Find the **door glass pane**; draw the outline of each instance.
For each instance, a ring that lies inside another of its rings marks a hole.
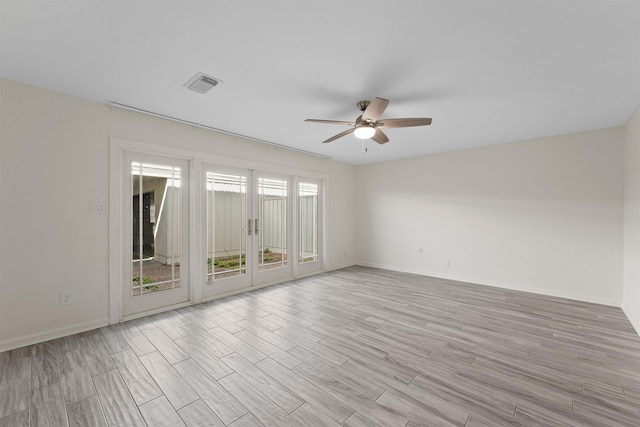
[[[286,267],[288,262],[287,257],[287,180],[260,178],[258,180],[258,226],[256,231],[258,236],[258,271]]]
[[[207,177],[207,281],[238,276],[246,274],[246,246],[247,196],[247,181],[246,176],[208,172]]]
[[[182,226],[181,209],[181,171],[179,167],[131,162],[132,210],[132,270],[131,295],[139,295],[181,287],[180,262],[182,243],[181,230]]]
[[[298,233],[299,263],[313,262],[318,260],[318,185],[314,183],[300,182],[298,190],[298,198],[299,202],[298,213],[298,222],[299,226]]]

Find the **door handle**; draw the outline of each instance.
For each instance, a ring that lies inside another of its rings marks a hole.
[[[258,219],[255,219],[255,225],[254,230],[256,235],[259,231],[261,231],[258,227]]]
[[[252,235],[252,220],[250,219],[248,219],[247,232],[248,235]]]

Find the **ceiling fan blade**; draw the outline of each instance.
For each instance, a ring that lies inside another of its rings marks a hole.
[[[383,131],[376,127],[376,131],[374,135],[371,139],[378,143],[379,144],[384,144],[388,142],[389,142],[389,140],[387,136]]]
[[[334,124],[354,126],[357,123],[353,122],[341,121],[333,120],[313,119],[307,119],[304,121],[309,122],[317,123]]]
[[[355,128],[351,128],[336,135],[322,142],[324,143],[328,143],[354,132]]]
[[[367,121],[376,122],[383,113],[389,104],[389,100],[381,98],[376,97],[373,101],[372,100],[364,111],[362,115],[362,120]]]
[[[433,119],[429,118],[397,118],[395,119],[384,119],[376,123],[376,127],[383,128],[391,128],[406,127],[419,126],[430,125]]]

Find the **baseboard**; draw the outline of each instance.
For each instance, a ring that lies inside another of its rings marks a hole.
[[[0,352],[6,351],[55,339],[70,335],[104,327],[109,325],[109,320],[106,318],[97,321],[89,322],[52,330],[36,334],[29,335],[24,337],[17,338],[0,342]]]
[[[314,276],[321,274],[327,271],[328,270],[319,270],[315,271],[309,272],[303,274],[299,274],[292,279],[290,280],[293,281]]]
[[[184,302],[186,303],[181,303],[150,310],[129,315],[123,316],[121,322],[125,322],[165,312],[174,310],[192,305],[192,302]]]
[[[358,265],[395,271],[437,278],[500,288],[523,292],[538,294],[553,297],[569,299],[577,301],[597,304],[616,307],[621,307],[621,301],[611,299],[594,297],[590,295],[566,292],[558,292],[557,290],[546,288],[533,288],[529,286],[521,284],[480,280],[476,278],[463,276],[458,276],[454,274],[448,275],[444,275],[424,270],[400,268],[396,266],[378,264],[372,263],[360,262]]]
[[[329,266],[326,271],[332,271],[357,265],[438,278],[501,288],[562,298],[617,307],[621,307],[619,302],[585,295],[557,292],[547,289],[533,288],[525,286],[495,282],[486,282],[472,278],[453,275],[444,275],[422,270],[401,268],[396,266],[362,262],[350,262],[344,264]],[[109,325],[109,320],[105,318],[97,321],[88,322],[13,339],[0,342],[0,352],[6,351],[47,341],[70,335],[104,327]],[[640,320],[629,311],[621,308],[636,331],[640,336]],[[256,287],[207,298],[205,301],[216,299],[276,284],[281,282],[275,282]]]
[[[347,262],[349,263],[337,264],[339,265],[328,266],[325,271],[332,271],[340,269],[345,268],[351,267],[357,265],[364,265],[364,264],[353,262]]]
[[[84,323],[27,336],[4,341],[0,341],[0,352],[6,351],[47,341],[78,333],[100,328],[109,325],[109,318],[97,321]],[[296,280],[292,278],[285,279],[263,284],[259,286],[251,287],[204,298],[202,302],[206,302],[274,285]],[[122,320],[130,320],[136,318],[185,306],[192,305],[188,303],[168,308],[166,307],[136,315],[127,317]],[[330,267],[327,271],[343,268],[355,265],[353,262],[341,265]],[[307,277],[323,273],[323,271],[308,273],[307,275],[297,277],[300,278]]]

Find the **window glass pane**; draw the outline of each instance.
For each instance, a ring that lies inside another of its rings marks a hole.
[[[298,198],[299,202],[298,211],[298,235],[299,263],[313,262],[318,260],[318,185],[314,183],[300,182],[298,190]]]
[[[132,295],[138,295],[180,287],[180,260],[182,244],[181,191],[181,171],[178,167],[132,162],[131,167],[133,238],[132,259]]]
[[[258,267],[259,271],[276,268],[286,267],[288,263],[287,252],[287,180],[271,179],[260,177],[258,181],[258,221],[259,225],[257,230],[258,236]]]
[[[246,176],[208,172],[207,177],[207,280],[209,281],[242,275],[246,275],[246,228],[247,214],[246,209],[247,183]]]

